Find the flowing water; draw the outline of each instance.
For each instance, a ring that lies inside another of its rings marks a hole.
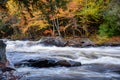
[[[18,73],[23,73],[24,75],[24,79],[22,80],[120,80],[120,74],[117,72],[120,72],[120,47],[98,47],[80,48],[66,47],[62,47],[48,46],[46,47],[40,44],[35,44],[39,42],[37,41],[12,41],[6,40],[6,42],[5,42],[7,45],[6,50],[7,56],[9,60],[12,64],[16,63],[22,60],[38,58],[55,58],[59,59],[70,60],[80,62],[82,63],[82,66],[76,67],[57,67],[41,68],[27,67],[22,67],[16,68],[16,69]]]

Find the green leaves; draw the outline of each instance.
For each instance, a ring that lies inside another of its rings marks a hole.
[[[119,13],[120,11],[120,6],[116,3],[111,3],[109,7],[105,12],[104,19],[103,23],[100,25],[100,29],[99,32],[100,36],[105,36],[109,37],[113,36],[120,35],[120,21],[119,23],[120,19]]]

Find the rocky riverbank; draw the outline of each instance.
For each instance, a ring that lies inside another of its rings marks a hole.
[[[14,74],[13,76],[13,71],[14,71],[16,70],[10,67],[7,67],[7,66],[9,63],[8,59],[7,61],[6,52],[6,45],[1,39],[0,41],[0,80],[16,80]]]
[[[44,37],[42,38],[41,38],[37,44],[43,44],[45,46],[52,46],[63,47],[67,46],[72,47],[94,47],[107,46],[120,46],[120,42],[109,42],[98,44],[92,41],[88,38],[73,38],[65,40],[64,38],[60,37]]]

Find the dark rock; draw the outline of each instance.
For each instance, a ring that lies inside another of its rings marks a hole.
[[[36,67],[40,67],[38,68],[43,67],[52,67],[57,66],[55,64],[55,60],[49,59],[31,59],[29,60],[24,60],[20,62],[14,64],[15,67],[27,66]]]
[[[40,42],[37,44],[41,43],[39,44],[44,44],[46,46],[53,46],[64,47],[66,44],[66,42],[63,38],[59,37],[45,37],[41,38]]]
[[[68,67],[81,66],[81,63],[79,62],[72,61],[68,60],[64,60],[50,59],[41,59],[33,60],[35,59],[31,59],[29,60],[25,60],[14,64],[15,67],[27,66],[34,67],[39,67],[39,68],[43,67],[47,68],[45,67],[50,67],[61,66]]]
[[[70,66],[81,66],[81,63],[79,62],[74,61],[70,61],[68,62],[72,65]]]
[[[57,61],[56,64],[59,66],[71,67],[72,66],[68,61],[64,60],[59,60],[61,61]]]
[[[15,69],[10,67],[3,67],[5,68],[1,68],[1,70],[4,74],[4,72],[8,72],[15,71]]]
[[[6,49],[6,45],[1,39],[0,41],[0,66],[3,65],[5,65],[7,62],[6,53],[5,55]]]
[[[65,60],[60,60],[57,62],[55,63],[59,66],[69,67],[80,66],[81,66],[81,63],[79,62],[71,61],[67,60],[69,61]]]
[[[35,67],[52,67],[53,66],[54,68],[55,64],[55,61],[51,60],[40,60],[36,61],[33,61],[30,66]]]
[[[116,70],[118,71],[111,71],[114,72],[120,74],[120,70]]]

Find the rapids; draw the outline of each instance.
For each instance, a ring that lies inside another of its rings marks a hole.
[[[19,73],[23,73],[24,75],[24,79],[21,80],[120,80],[120,74],[116,72],[120,72],[120,47],[95,47],[83,48],[65,47],[47,46],[47,47],[40,44],[35,44],[39,41],[20,41],[18,40],[14,41],[6,40],[5,43],[7,44],[6,51],[7,57],[13,66],[13,64],[22,60],[38,58],[55,58],[59,59],[70,60],[74,61],[81,62],[82,66],[76,67],[57,67],[43,68],[25,67],[16,68],[17,72]]]

